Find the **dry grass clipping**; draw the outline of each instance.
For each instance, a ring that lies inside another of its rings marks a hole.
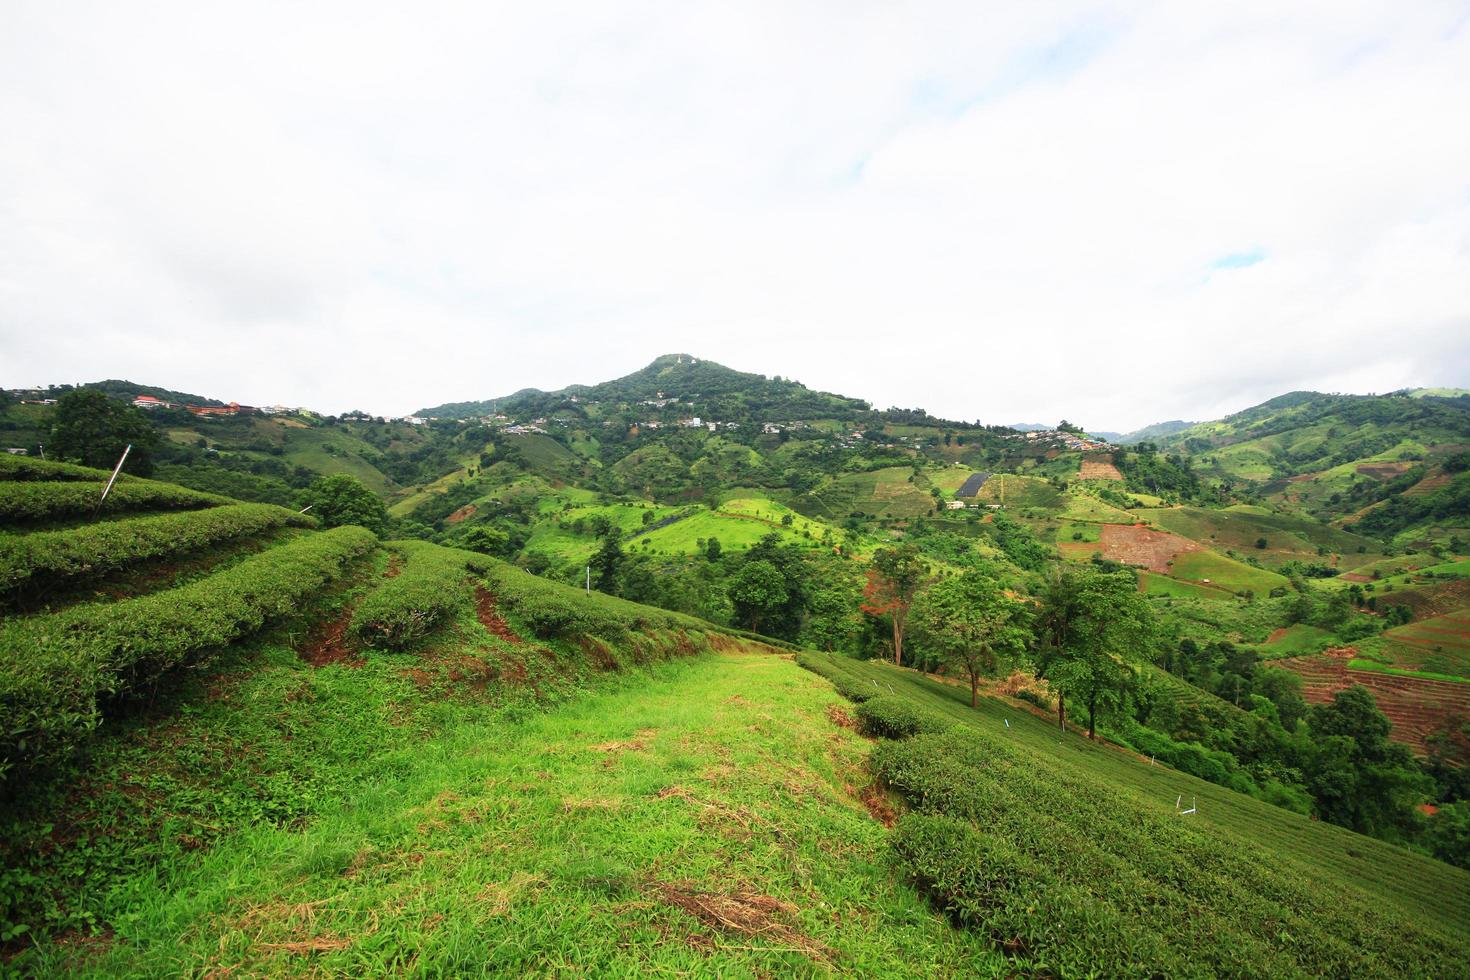
[[[687,882],[652,882],[649,887],[656,896],[666,903],[677,907],[705,925],[729,934],[767,939],[779,944],[775,947],[762,947],[802,953],[815,959],[829,960],[832,950],[802,933],[790,923],[796,912],[795,907],[771,896],[743,888],[728,892],[719,892],[700,889]]]

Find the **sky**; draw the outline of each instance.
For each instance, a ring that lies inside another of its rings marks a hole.
[[[243,402],[402,415],[431,404],[612,379],[675,351],[889,405],[989,423],[1070,421],[1122,432],[1160,419],[1211,419],[1293,389],[1379,393],[1407,386],[1470,386],[1470,2],[991,3],[963,2],[513,3],[97,3],[9,0],[0,5],[0,386],[124,379]]]

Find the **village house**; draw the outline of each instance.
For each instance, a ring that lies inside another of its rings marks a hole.
[[[174,406],[170,403],[149,395],[139,395],[131,401],[132,406],[144,409],[173,408]]]

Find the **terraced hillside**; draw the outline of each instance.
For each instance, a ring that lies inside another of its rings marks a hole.
[[[914,811],[898,820],[893,841],[896,859],[907,877],[953,920],[992,937],[1019,974],[1067,975],[1076,970],[1116,975],[1416,975],[1461,972],[1470,946],[1470,873],[1275,807],[1115,748],[1059,732],[1023,705],[985,698],[977,711],[968,707],[968,691],[884,664],[807,654],[802,661],[858,703],[857,715],[876,732],[913,739],[878,747],[873,768],[891,791]]]
[[[1421,754],[1427,751],[1426,738],[1444,729],[1448,723],[1470,718],[1470,683],[1388,672],[1372,661],[1355,658],[1352,648],[1338,648],[1321,654],[1272,660],[1272,665],[1288,669],[1302,678],[1302,695],[1311,704],[1329,703],[1333,695],[1354,685],[1362,685],[1372,692],[1379,708],[1392,722],[1391,738],[1409,746]]]

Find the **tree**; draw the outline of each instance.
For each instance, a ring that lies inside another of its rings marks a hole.
[[[789,596],[785,577],[775,565],[765,560],[746,561],[730,582],[728,592],[733,603],[737,621],[745,628],[757,633],[766,619],[781,610],[788,600]]]
[[[159,442],[156,432],[141,410],[94,389],[78,389],[66,393],[58,399],[48,445],[54,456],[102,469],[111,469],[130,443],[133,448],[124,467],[127,472],[143,476],[150,474],[153,468],[152,454]]]
[[[1027,612],[1023,604],[1007,596],[996,579],[980,570],[972,570],[934,585],[920,595],[913,606],[913,623],[922,635],[925,647],[935,652],[942,663],[966,671],[970,684],[972,708],[978,706],[978,683],[981,676],[994,673],[999,657],[1018,654],[1025,650],[1028,633],[1026,629]]]
[[[1052,572],[1039,596],[1042,605],[1036,616],[1032,647],[1033,666],[1038,679],[1047,679],[1058,694],[1058,726],[1065,730],[1065,703],[1068,696],[1082,700],[1088,710],[1088,737],[1094,739],[1097,711],[1117,705],[1135,676],[1135,662],[1143,657],[1155,641],[1156,627],[1151,608],[1139,593],[1133,572],[1113,573],[1087,568]]]
[[[1313,743],[1304,774],[1319,817],[1367,834],[1389,838],[1406,835],[1415,822],[1415,805],[1430,788],[1433,781],[1423,773],[1407,747],[1387,740],[1391,725],[1366,687],[1356,685],[1335,695],[1331,704],[1315,706],[1308,717]]]
[[[615,592],[618,572],[624,560],[624,555],[616,529],[610,528],[601,540],[601,545],[591,558],[589,564],[597,575],[596,585],[599,590],[610,594]]]
[[[707,542],[705,546],[705,557],[710,562],[716,562],[720,559],[722,552],[722,547],[718,538],[712,537]]]
[[[348,525],[359,525],[381,535],[387,525],[387,511],[382,501],[357,478],[347,474],[335,474],[318,478],[304,491],[303,502],[310,506],[312,514],[327,528]]]
[[[905,544],[894,548],[880,549],[875,553],[865,589],[862,610],[872,616],[890,615],[892,624],[894,663],[901,665],[904,634],[910,607],[927,574],[927,567],[915,545]]]

